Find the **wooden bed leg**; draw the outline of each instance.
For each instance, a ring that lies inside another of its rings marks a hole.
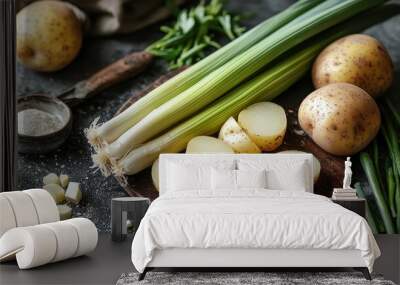
[[[148,270],[146,267],[143,272],[139,274],[138,281],[142,281],[145,277],[146,274]]]
[[[354,270],[360,271],[362,272],[366,280],[372,280],[371,276],[367,267],[358,267],[353,269],[356,269]]]

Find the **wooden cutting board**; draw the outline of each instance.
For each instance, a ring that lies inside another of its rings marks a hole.
[[[320,176],[314,187],[314,193],[330,197],[334,187],[339,187],[342,185],[344,170],[344,158],[332,155],[324,151],[311,140],[301,129],[298,124],[297,115],[298,103],[294,103],[295,107],[290,105],[294,104],[287,100],[279,103],[285,108],[288,120],[288,125],[285,137],[284,142],[277,152],[284,150],[299,150],[311,153],[320,161],[321,167],[321,171]],[[121,185],[128,194],[132,196],[136,193],[149,198],[152,200],[158,197],[158,192],[153,185],[152,182],[150,169],[147,169],[135,175],[127,177],[128,185],[119,181]],[[132,95],[120,108],[115,115],[119,114],[140,98],[144,96],[149,92],[177,74],[186,68],[182,68],[177,70],[171,71],[163,75],[139,92]]]

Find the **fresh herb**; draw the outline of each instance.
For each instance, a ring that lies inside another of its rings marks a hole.
[[[188,10],[183,10],[178,14],[176,22],[173,26],[162,26],[161,31],[165,33],[164,37],[154,43],[147,48],[147,51],[162,58],[167,61],[171,69],[180,67],[184,65],[190,65],[205,57],[207,52],[218,49],[222,46],[218,41],[223,35],[231,41],[243,33],[245,29],[239,25],[240,17],[229,14],[224,8],[221,0],[211,0],[208,5],[203,1],[197,6]]]

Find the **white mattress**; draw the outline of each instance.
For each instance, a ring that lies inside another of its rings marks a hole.
[[[156,250],[175,248],[188,249],[232,248],[243,249],[310,249],[359,250],[366,266],[372,271],[374,260],[381,254],[367,223],[362,217],[332,202],[328,198],[309,193],[296,191],[282,191],[259,189],[249,189],[237,191],[222,191],[219,197],[203,194],[199,197],[199,191],[186,191],[178,193],[174,192],[165,194],[154,201],[142,221],[135,235],[132,246],[132,260],[135,267],[141,273],[152,260]]]

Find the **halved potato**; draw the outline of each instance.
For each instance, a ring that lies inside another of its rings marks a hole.
[[[250,138],[233,117],[230,117],[224,124],[221,128],[219,134],[219,138],[227,144],[232,147],[233,150],[239,153],[260,153],[261,151],[259,148]]]
[[[313,155],[313,167],[314,183],[317,181],[320,175],[321,167],[321,165],[318,159]],[[278,153],[295,154],[303,154],[308,152],[305,152],[297,150],[285,150]]]
[[[287,120],[285,110],[280,106],[271,102],[261,102],[252,105],[240,112],[238,118],[238,122],[254,143],[263,151],[272,151],[278,148],[282,144],[287,126]]]
[[[154,161],[152,166],[151,171],[152,180],[153,184],[157,190],[158,192],[159,190],[159,159],[158,159]]]
[[[207,136],[197,136],[190,140],[188,144],[187,143],[186,153],[234,153],[234,151],[231,146],[227,144],[221,140],[213,137]]]

